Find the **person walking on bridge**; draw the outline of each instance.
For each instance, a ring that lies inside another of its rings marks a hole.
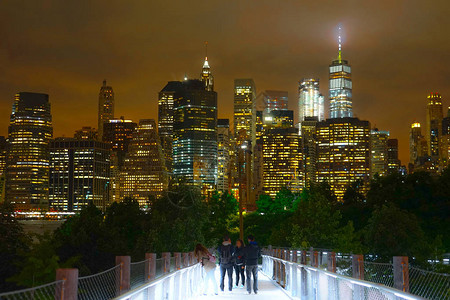
[[[194,255],[201,264],[205,272],[205,275],[203,285],[203,293],[205,296],[208,292],[208,283],[211,281],[214,289],[215,295],[218,295],[218,288],[216,278],[215,280],[216,259],[208,250],[208,249],[201,244],[197,244],[194,251]]]
[[[256,242],[253,235],[248,235],[248,244],[245,248],[245,263],[246,267],[247,287],[247,292],[251,295],[252,287],[252,275],[253,277],[253,290],[255,294],[257,294],[258,288],[258,261],[261,256],[261,252],[260,248]]]
[[[245,255],[244,246],[245,248],[244,242],[240,239],[236,240],[236,245],[235,250],[233,254],[234,260],[234,264],[236,279],[236,287],[239,287],[239,282],[241,277],[241,287],[242,289],[245,285]]]
[[[232,280],[233,272],[233,258],[232,254],[234,253],[234,248],[228,235],[225,235],[223,239],[223,243],[218,247],[219,257],[220,271],[221,275],[220,288],[223,293],[224,289],[225,274],[228,273],[228,287],[229,291],[232,291],[233,283],[233,278]]]

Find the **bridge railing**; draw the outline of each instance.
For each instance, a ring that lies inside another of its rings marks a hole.
[[[0,299],[2,300],[37,299],[59,299],[64,293],[64,280],[60,280],[48,284],[42,285],[36,287],[0,294]]]
[[[57,269],[56,274],[56,281],[45,285],[0,294],[0,300],[30,299],[83,300],[94,299],[98,300],[109,299],[135,299],[145,295],[161,295],[159,299],[167,299],[163,295],[174,294],[172,287],[177,286],[177,291],[184,291],[184,295],[192,295],[197,292],[197,283],[201,282],[202,270],[194,256],[194,252],[184,253],[174,253],[164,252],[159,259],[155,253],[146,253],[144,261],[132,262],[130,256],[117,256],[115,266],[102,272],[88,276],[78,277],[78,269]],[[174,295],[171,299],[180,299]]]
[[[264,249],[264,254],[290,262],[330,272],[342,276],[362,280],[392,288],[404,292],[428,299],[450,299],[450,275],[423,270],[410,266],[408,262],[408,257],[403,257],[399,256],[393,257],[393,263],[381,263],[369,261],[374,257],[359,255],[353,255],[337,253],[325,250],[323,251],[317,251],[313,249],[309,251],[276,248],[278,249]],[[282,264],[279,272],[286,273],[285,267]],[[279,281],[283,286],[283,276]]]
[[[360,279],[349,277],[315,267],[298,263],[267,255],[263,255],[262,271],[285,289],[292,298],[305,299],[327,299],[331,300],[350,299],[360,300],[365,299],[407,300],[418,300],[423,298],[379,284],[368,282]]]
[[[202,278],[202,269],[200,264],[195,264],[195,265],[182,268],[162,276],[155,280],[137,287],[113,299],[120,300],[151,299],[187,299],[194,298],[199,292],[199,288]]]

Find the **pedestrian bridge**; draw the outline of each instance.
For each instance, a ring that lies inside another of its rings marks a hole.
[[[279,249],[273,250],[265,249],[259,273],[258,294],[248,294],[245,288],[237,288],[214,295],[213,288],[205,292],[203,285],[203,269],[194,259],[193,253],[163,253],[161,258],[157,258],[155,253],[147,253],[145,261],[131,263],[129,255],[116,257],[116,266],[103,272],[88,276],[78,277],[78,269],[58,269],[55,282],[38,287],[0,294],[0,299],[41,299],[80,300],[89,299],[148,300],[153,299],[170,300],[193,299],[274,299],[278,300],[291,299],[358,299],[394,300],[435,299],[450,299],[450,277],[446,274],[439,274],[409,267],[407,258],[394,256],[394,263],[383,264],[364,261],[363,255],[344,256],[329,252],[286,250]],[[219,284],[219,268],[216,268],[216,279]]]

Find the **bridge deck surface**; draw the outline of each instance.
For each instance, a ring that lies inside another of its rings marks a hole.
[[[286,295],[280,287],[275,285],[271,280],[260,271],[258,275],[258,294],[248,294],[246,288],[234,288],[230,293],[227,289],[223,292],[220,292],[220,289],[218,295],[213,295],[211,286],[208,295],[199,297],[197,298],[202,300],[213,299],[256,299],[267,300],[271,299],[282,300],[292,299]],[[219,268],[216,268],[215,277],[219,285],[220,275]],[[227,287],[228,279],[226,276],[225,281],[225,285]]]

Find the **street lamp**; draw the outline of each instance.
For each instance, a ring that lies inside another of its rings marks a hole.
[[[250,194],[251,172],[251,143],[248,141],[244,141],[239,148],[238,162],[239,172],[239,214],[240,236],[241,241],[244,239],[243,216],[243,200],[244,180],[244,176],[243,169],[245,165],[246,183],[245,185],[246,195],[247,204],[250,198]]]

